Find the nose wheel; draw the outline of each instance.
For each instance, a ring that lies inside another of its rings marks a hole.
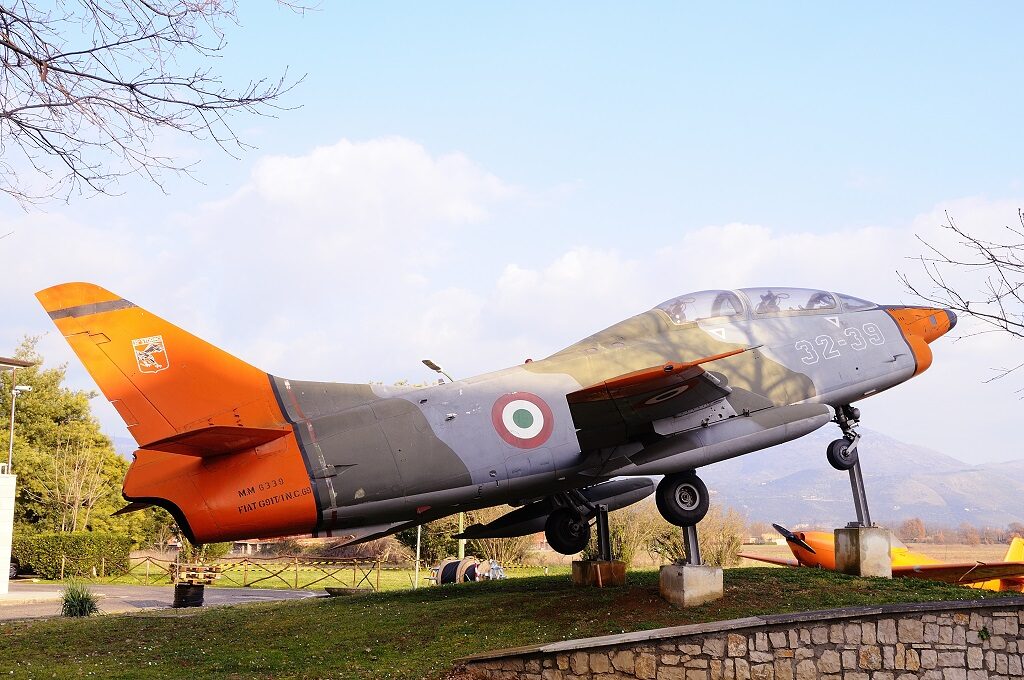
[[[835,440],[828,445],[826,453],[828,461],[833,468],[842,471],[849,471],[859,462],[857,446],[861,437],[854,428],[859,424],[860,410],[850,405],[835,407],[835,416],[833,420],[840,428],[843,434],[842,438]]]

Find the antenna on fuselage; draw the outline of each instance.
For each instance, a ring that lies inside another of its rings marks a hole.
[[[425,359],[421,361],[426,367],[432,370],[445,376],[448,380],[448,381],[453,383],[455,381],[437,364],[429,359]]]

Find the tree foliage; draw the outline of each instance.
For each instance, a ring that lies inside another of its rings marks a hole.
[[[49,3],[43,0],[3,0],[0,8],[0,190],[24,202],[84,190],[104,192],[120,177],[137,173],[158,183],[164,171],[187,171],[185,164],[157,151],[158,133],[164,129],[214,143],[227,150],[244,148],[232,128],[231,117],[236,112],[267,113],[292,85],[285,77],[253,80],[240,87],[227,87],[209,64],[226,50],[224,26],[237,20],[233,0],[76,0]],[[47,189],[33,189],[26,170],[49,179]]]
[[[703,563],[712,566],[733,567],[740,562],[736,553],[741,549],[746,530],[744,518],[737,512],[731,508],[724,510],[720,506],[712,505],[708,513],[698,526],[698,542]],[[682,528],[666,524],[652,542],[652,550],[664,558],[674,562],[686,558],[685,544]]]

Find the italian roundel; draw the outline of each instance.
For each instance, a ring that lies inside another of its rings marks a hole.
[[[553,431],[554,419],[550,407],[537,395],[527,392],[515,392],[501,396],[495,403],[492,409],[492,422],[495,429],[504,441],[517,448],[528,449],[539,447],[545,443]]]

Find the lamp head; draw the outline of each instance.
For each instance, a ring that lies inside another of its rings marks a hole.
[[[13,388],[13,391],[17,394],[33,391],[33,387],[29,385],[18,385]]]

